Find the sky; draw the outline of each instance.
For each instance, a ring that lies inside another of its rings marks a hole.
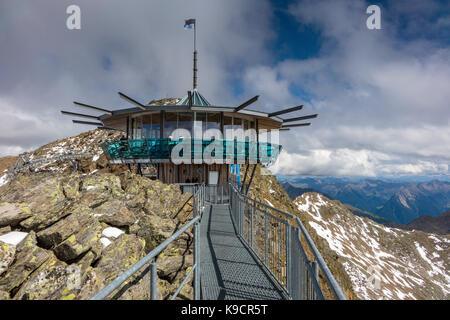
[[[280,133],[283,151],[271,171],[279,175],[360,176],[449,176],[450,144],[450,2],[431,0],[361,1],[308,1],[230,0],[224,1],[174,0],[170,1],[56,0],[24,1],[0,0],[0,157],[32,150],[46,143],[92,129],[92,127],[72,124],[71,119],[60,114],[61,109],[78,111],[71,101],[79,101],[111,109],[130,107],[116,92],[122,91],[142,102],[168,97],[183,97],[192,86],[192,31],[182,29],[186,18],[197,18],[197,44],[199,63],[199,91],[212,103],[218,105],[236,105],[258,94],[261,98],[250,108],[266,112],[303,104],[304,109],[288,116],[297,116],[315,113],[319,114],[310,127],[302,127]],[[73,3],[81,8],[81,30],[68,30],[66,8]],[[378,5],[381,10],[381,30],[369,30],[366,25],[368,5]]]

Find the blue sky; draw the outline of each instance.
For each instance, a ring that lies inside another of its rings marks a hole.
[[[323,1],[301,0],[292,1],[246,0],[215,1],[199,0],[149,1],[77,0],[82,12],[82,30],[70,31],[66,28],[66,8],[74,2],[65,0],[17,1],[0,1],[0,40],[3,45],[0,54],[0,156],[20,153],[57,139],[92,129],[86,126],[73,126],[69,119],[59,114],[59,110],[73,108],[72,101],[77,100],[114,109],[127,107],[116,93],[122,91],[144,102],[163,97],[183,97],[192,84],[192,31],[183,30],[184,18],[196,18],[198,22],[199,89],[208,100],[219,105],[235,105],[257,94],[261,96],[254,108],[267,111],[302,104],[305,108],[294,116],[319,112],[311,127],[292,130],[280,135],[284,150],[272,170],[279,174],[358,176],[449,175],[450,149],[450,89],[450,3],[446,1],[397,0],[393,1]],[[367,18],[366,9],[371,3],[381,6],[382,30],[368,30],[365,24]]]

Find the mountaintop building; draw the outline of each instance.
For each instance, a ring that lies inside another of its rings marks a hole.
[[[291,130],[290,128],[310,125],[310,123],[301,123],[291,124],[291,122],[315,118],[317,114],[287,119],[282,119],[281,115],[301,110],[302,105],[270,113],[248,109],[251,104],[258,100],[258,95],[237,106],[218,106],[210,103],[197,89],[197,51],[194,49],[194,75],[193,88],[183,99],[165,99],[144,104],[120,92],[120,96],[134,106],[117,110],[110,110],[74,101],[76,106],[102,113],[97,116],[66,111],[60,111],[66,115],[97,120],[87,121],[73,120],[74,123],[93,125],[103,129],[121,130],[124,136],[118,141],[105,142],[102,147],[110,163],[136,165],[140,171],[142,165],[155,167],[157,178],[166,183],[187,183],[217,185],[227,183],[231,173],[239,173],[235,166],[255,164],[269,165],[275,161],[282,148],[278,143],[279,131]]]

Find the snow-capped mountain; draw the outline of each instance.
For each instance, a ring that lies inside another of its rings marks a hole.
[[[318,193],[306,193],[296,198],[294,202],[304,219],[338,256],[338,259],[351,279],[353,290],[359,299],[450,299],[450,270],[449,265],[450,235],[439,235],[417,231],[409,231],[386,227],[366,218],[356,216],[338,201],[333,201]]]

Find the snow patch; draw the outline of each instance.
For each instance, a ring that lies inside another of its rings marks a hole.
[[[111,241],[108,239],[104,237],[103,237],[101,238],[100,239],[101,244],[102,242],[103,248],[105,248],[111,244]]]
[[[113,227],[108,227],[103,230],[102,235],[108,238],[116,238],[120,236],[120,235],[124,233],[125,232],[117,228]]]
[[[29,233],[23,232],[13,231],[0,236],[0,241],[11,245],[16,246],[23,241],[28,234]]]
[[[9,175],[5,174],[4,175],[0,177],[0,187],[8,182],[8,176]]]

